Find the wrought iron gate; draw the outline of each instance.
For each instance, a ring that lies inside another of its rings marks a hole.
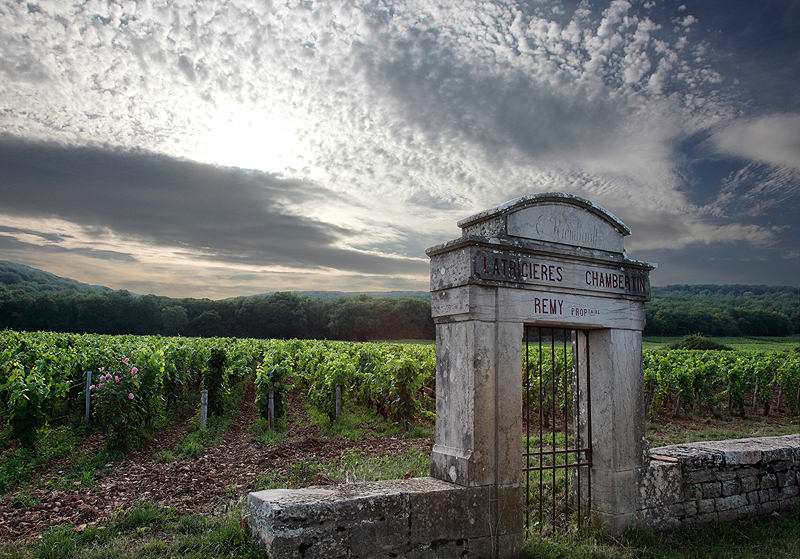
[[[523,451],[526,503],[526,534],[541,535],[555,531],[562,532],[576,524],[579,530],[591,507],[590,471],[591,465],[591,419],[588,356],[588,337],[585,332],[577,330],[546,328],[526,325],[524,329],[523,429],[524,443]]]

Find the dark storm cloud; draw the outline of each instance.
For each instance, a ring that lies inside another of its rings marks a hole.
[[[6,233],[23,234],[37,236],[45,240],[54,243],[58,243],[70,237],[67,235],[46,233],[27,229],[22,229],[14,227],[0,226],[0,233]]]
[[[352,233],[345,228],[321,222],[311,217],[292,215],[286,208],[293,203],[321,194],[314,186],[300,181],[282,180],[270,174],[220,167],[147,154],[29,143],[7,136],[0,140],[0,167],[2,174],[0,185],[0,211],[9,215],[33,217],[55,217],[83,226],[90,232],[94,228],[106,228],[120,234],[135,236],[161,246],[201,251],[204,257],[223,262],[320,268],[325,267],[356,272],[395,273],[408,270],[408,261],[361,253],[335,246]]]
[[[108,250],[101,250],[84,247],[68,248],[51,243],[45,244],[36,244],[20,241],[16,237],[0,234],[0,250],[19,251],[24,251],[31,254],[37,253],[67,255],[81,255],[110,261],[123,262],[136,262],[139,260],[135,256],[131,254]],[[55,242],[60,241],[64,236],[25,232],[44,238],[50,238]],[[2,228],[5,229],[14,229],[12,228]]]

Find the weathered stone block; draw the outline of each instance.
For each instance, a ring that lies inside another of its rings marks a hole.
[[[711,482],[707,483],[701,484],[702,497],[705,499],[717,498],[722,495],[722,484],[719,482]]]
[[[770,514],[779,510],[780,508],[780,503],[777,501],[763,501],[759,504],[761,505],[762,514]]]
[[[794,435],[795,436],[777,437],[771,438],[773,441],[766,441],[766,439],[759,439],[766,442],[761,444],[771,444],[772,448],[766,448],[763,452],[763,460],[764,464],[781,461],[792,461],[794,458],[794,447],[800,447],[800,436]]]
[[[695,448],[706,450],[723,455],[723,461],[726,466],[749,465],[758,463],[762,457],[762,453],[759,446],[753,444],[751,439],[746,439],[742,440],[735,440],[717,441],[694,443]]]
[[[715,473],[716,479],[718,481],[724,482],[728,481],[733,480],[737,477],[736,471],[730,470],[722,470]]]
[[[777,475],[773,473],[769,473],[763,476],[762,476],[760,485],[761,489],[769,489],[777,487]]]
[[[758,478],[754,475],[746,477],[740,478],[740,483],[742,493],[747,493],[755,491],[760,488],[760,482]]]
[[[797,496],[800,491],[797,486],[786,486],[781,489],[780,494],[780,500],[782,500],[793,497]]]
[[[389,556],[425,559],[440,559],[461,556],[489,546],[497,545],[498,530],[505,530],[503,554],[511,557],[522,549],[522,520],[511,520],[515,511],[521,519],[521,490],[519,486],[500,488],[496,491],[491,487],[463,487],[430,478],[411,479],[292,490],[276,490],[251,493],[249,497],[251,531],[272,558],[328,559],[333,558],[361,559]],[[499,517],[493,508],[501,506]]]
[[[794,472],[784,472],[778,473],[776,475],[778,487],[786,487],[795,485],[795,477]]]
[[[686,472],[686,477],[689,482],[697,484],[717,480],[716,476],[716,472],[712,469],[706,469],[702,470],[695,470]]]
[[[776,472],[785,472],[790,469],[792,463],[788,461],[778,461],[770,463],[769,467],[771,471]]]
[[[681,473],[681,464],[672,462],[652,461],[646,471],[640,488],[641,498],[646,507],[655,507],[677,503],[683,499],[684,489],[683,477]],[[695,492],[699,490],[693,485],[689,485],[685,490]]]
[[[683,504],[683,517],[690,517],[694,516],[698,513],[698,509],[696,501],[688,501]]]
[[[744,478],[748,477],[757,476],[762,471],[752,467],[745,467],[736,469],[736,475],[740,478]]]
[[[725,497],[733,495],[737,495],[741,493],[741,485],[740,480],[734,478],[730,480],[722,482],[722,496]]]
[[[702,499],[697,501],[697,513],[703,515],[711,513],[715,511],[715,499]]]
[[[741,495],[734,495],[726,497],[720,497],[715,500],[715,507],[718,512],[726,511],[734,509],[738,509],[747,505],[747,500],[745,496]]]

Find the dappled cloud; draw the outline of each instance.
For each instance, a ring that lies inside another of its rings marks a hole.
[[[49,252],[67,269],[55,248],[90,262],[131,256],[160,288],[195,269],[213,268],[223,275],[207,277],[207,284],[222,282],[228,265],[234,274],[264,274],[262,283],[297,290],[315,281],[332,286],[356,282],[427,290],[425,248],[458,236],[457,219],[516,197],[538,192],[561,191],[583,196],[609,209],[635,230],[628,247],[637,250],[671,249],[717,242],[770,246],[789,234],[771,224],[743,221],[735,200],[755,199],[766,216],[772,192],[796,205],[797,170],[800,166],[797,112],[743,117],[743,105],[733,92],[735,80],[719,71],[713,37],[701,30],[709,22],[689,8],[635,0],[524,3],[476,1],[449,4],[430,1],[252,1],[42,2],[0,4],[0,160],[7,168],[0,213],[17,220],[14,231],[0,231],[2,259]],[[687,167],[699,155],[682,151],[686,139],[705,134],[720,155],[742,159],[735,171],[709,179],[713,193],[702,200],[693,195]],[[69,238],[46,238],[57,234],[56,222],[70,229]],[[260,291],[256,278],[235,289]]]

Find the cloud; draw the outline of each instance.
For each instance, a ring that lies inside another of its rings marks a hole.
[[[787,166],[800,170],[800,114],[788,114],[784,115],[770,115],[757,118],[737,120],[722,127],[712,138],[721,152],[777,166]]]
[[[0,145],[0,164],[5,172],[1,187],[0,213],[39,218],[55,217],[82,226],[84,238],[98,237],[108,231],[150,244],[192,252],[206,260],[276,267],[328,268],[352,272],[399,273],[407,270],[411,262],[391,255],[364,252],[347,246],[347,239],[355,233],[334,223],[292,213],[289,207],[298,200],[306,201],[327,195],[323,189],[298,181],[281,179],[269,174],[225,168],[139,153],[127,153],[26,143],[8,137]]]
[[[8,242],[28,243],[31,252],[60,249],[77,258],[78,250],[131,254],[145,267],[173,277],[163,262],[178,263],[184,275],[195,266],[210,266],[216,275],[196,274],[206,282],[237,281],[223,269],[235,269],[238,276],[271,273],[273,281],[306,281],[310,272],[321,281],[387,281],[426,288],[424,248],[458,236],[457,219],[520,195],[560,190],[584,196],[610,209],[635,230],[629,247],[645,250],[723,243],[768,247],[785,239],[774,227],[797,228],[777,208],[797,207],[797,108],[755,117],[736,67],[753,68],[754,38],[773,37],[768,8],[741,34],[732,25],[754,11],[750,5],[713,2],[688,7],[636,0],[442,3],[433,1],[215,2],[69,3],[43,0],[35,4],[0,4],[0,165],[10,179],[1,185]],[[790,60],[772,84],[776,97],[795,90]],[[141,285],[162,286],[150,275],[125,269]],[[777,52],[795,52],[793,35]]]

